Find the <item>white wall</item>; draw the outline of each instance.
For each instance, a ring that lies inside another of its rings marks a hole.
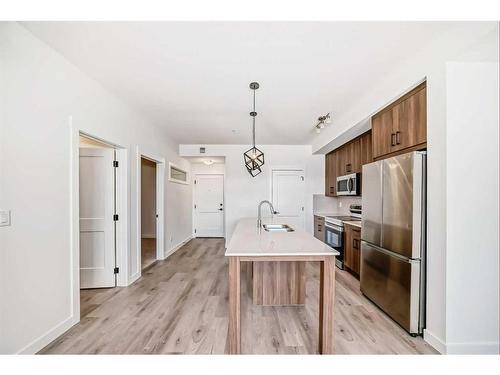
[[[141,157],[141,238],[156,238],[156,163]]]
[[[499,337],[500,332],[499,293],[499,145],[499,63],[447,63],[446,85],[447,89],[447,143],[446,147],[447,161],[447,231],[446,302],[446,340],[448,353],[485,353],[500,354]]]
[[[313,145],[313,151],[329,152],[327,145],[332,139],[340,136],[355,124],[359,123],[392,101],[424,78],[427,78],[427,127],[428,172],[427,201],[428,208],[427,227],[427,302],[425,339],[441,352],[446,352],[447,322],[446,287],[447,255],[448,251],[446,234],[447,206],[447,161],[446,156],[447,139],[454,140],[447,135],[446,122],[446,62],[455,60],[498,61],[498,22],[471,22],[428,43],[426,47],[415,52],[415,56],[408,56],[407,60],[402,62],[399,69],[381,77],[378,85],[367,87],[364,93],[360,93],[359,99],[341,115],[334,116],[332,125],[324,129]],[[484,211],[481,220],[491,220],[494,213]],[[468,152],[473,152],[478,145],[470,144]]]
[[[73,126],[88,133],[127,148],[129,159],[129,210],[130,255],[137,256],[135,227],[137,200],[136,178],[138,165],[136,148],[155,155],[159,155],[189,170],[190,164],[177,156],[176,147],[163,130],[126,106],[54,51],[16,23],[0,23],[0,112],[1,117],[0,128],[0,207],[12,210],[12,226],[0,228],[0,312],[0,353],[33,352],[38,350],[78,320],[79,312],[72,312],[70,213],[70,139],[69,116],[73,118]],[[167,183],[165,200],[167,251],[191,235],[191,186]],[[136,259],[130,259],[130,265],[138,264]],[[137,271],[131,268],[130,275]]]
[[[215,163],[211,165],[206,165],[202,163],[192,163],[191,166],[191,171],[193,178],[194,178],[196,174],[225,174],[225,164],[219,163]]]
[[[226,238],[229,240],[239,219],[249,217],[257,217],[257,209],[260,201],[266,199],[271,200],[271,167],[299,167],[305,169],[306,195],[306,205],[305,209],[306,225],[306,230],[312,233],[313,228],[312,195],[324,192],[324,155],[312,155],[310,146],[258,145],[265,155],[265,164],[262,173],[253,179],[246,170],[243,160],[243,153],[249,149],[248,145],[180,145],[180,155],[187,157],[199,156],[199,146],[205,146],[206,152],[205,157],[225,156],[225,202]]]

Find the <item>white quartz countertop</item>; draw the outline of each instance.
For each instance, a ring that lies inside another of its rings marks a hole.
[[[259,232],[255,218],[248,218],[239,220],[224,255],[229,256],[334,256],[339,255],[338,251],[332,248],[305,231],[292,225],[289,226],[295,230],[292,232],[266,232],[263,227]],[[284,221],[276,218],[267,220],[263,219],[264,224],[272,223],[275,224],[288,224]]]

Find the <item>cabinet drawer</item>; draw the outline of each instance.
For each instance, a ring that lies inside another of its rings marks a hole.
[[[314,215],[314,236],[318,239],[324,242],[325,233],[324,226],[324,217]]]

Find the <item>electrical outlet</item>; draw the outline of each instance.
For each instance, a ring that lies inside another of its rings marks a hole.
[[[11,211],[9,210],[0,210],[0,226],[10,226],[11,224]]]

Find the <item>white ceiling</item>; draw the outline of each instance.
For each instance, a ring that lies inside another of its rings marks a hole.
[[[417,22],[202,22],[28,22],[22,24],[34,34],[58,51],[87,74],[136,109],[167,128],[172,138],[179,143],[232,144],[251,143],[251,91],[247,85],[252,81],[258,81],[262,86],[257,92],[257,144],[310,144],[315,135],[313,128],[316,117],[327,112],[332,112],[335,126],[335,115],[347,110],[366,89],[380,80],[383,75],[408,58],[426,43],[454,26],[451,22],[427,23]]]

